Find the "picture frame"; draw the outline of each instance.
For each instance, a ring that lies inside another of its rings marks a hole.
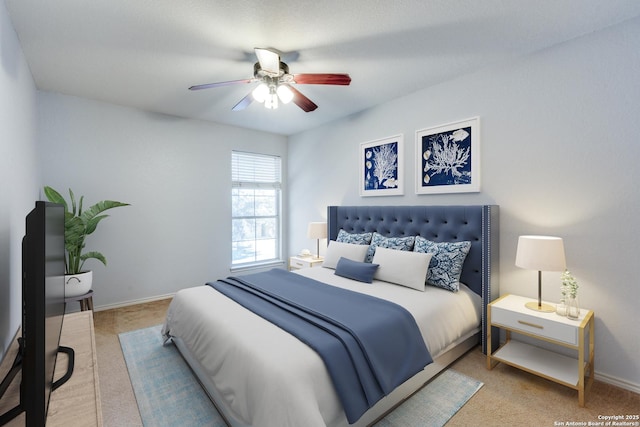
[[[372,141],[366,142],[360,144],[359,168],[360,196],[381,196],[404,195],[403,147],[404,139],[402,134],[397,135]]]
[[[416,163],[415,182],[416,194],[434,194],[480,192],[480,140],[479,117],[472,118],[416,131],[415,150]]]

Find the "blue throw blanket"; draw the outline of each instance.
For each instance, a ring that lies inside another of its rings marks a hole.
[[[345,411],[349,423],[355,422],[380,399],[433,361],[411,314],[401,306],[378,298],[339,288],[280,269],[273,269],[266,272],[229,278],[208,284],[235,301],[283,329],[314,349],[324,361]]]

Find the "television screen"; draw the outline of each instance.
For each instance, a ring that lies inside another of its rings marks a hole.
[[[45,388],[44,392],[45,414],[47,410],[51,389],[54,378],[54,370],[57,357],[65,307],[65,286],[64,217],[64,208],[59,205],[45,205],[45,245],[44,252],[45,270],[44,274],[45,322],[44,328],[45,332]]]
[[[26,219],[26,232],[23,242],[23,350],[21,396],[21,403],[26,413],[26,426],[45,425],[50,396],[54,382],[54,372],[59,346],[59,341],[65,308],[64,291],[65,258],[64,245],[64,206],[39,201]]]
[[[1,399],[18,372],[23,372],[20,387],[20,404],[0,415],[0,425],[4,425],[25,411],[25,423],[27,427],[43,427],[46,423],[51,392],[68,380],[72,376],[74,361],[74,353],[72,349],[59,346],[65,306],[65,208],[61,205],[38,201],[33,210],[26,216],[26,232],[22,242],[22,337],[18,338],[19,348],[14,363],[5,377],[0,383],[0,397]],[[68,365],[65,374],[54,382],[54,373],[58,352],[67,354]]]

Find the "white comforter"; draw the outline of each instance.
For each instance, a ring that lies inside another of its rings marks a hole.
[[[179,291],[170,305],[162,333],[179,337],[202,366],[234,418],[247,425],[269,427],[328,426],[347,426],[347,421],[322,359],[310,348],[288,333],[244,308],[209,286],[200,286]],[[368,285],[334,275],[334,270],[323,268],[313,268],[297,271],[302,275],[331,284],[389,300],[403,306],[414,316],[429,350],[434,359],[456,341],[478,327],[480,320],[480,297],[464,286],[457,294],[428,286],[426,293],[380,281]]]

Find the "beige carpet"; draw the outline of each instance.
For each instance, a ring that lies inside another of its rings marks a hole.
[[[486,369],[485,357],[477,347],[456,362],[452,367],[459,372],[481,381],[485,384],[449,422],[446,426],[553,426],[571,422],[598,422],[598,415],[631,415],[640,413],[640,395],[603,383],[596,381],[586,399],[586,407],[578,408],[576,391],[499,363],[491,372]],[[118,339],[119,333],[151,326],[162,323],[169,300],[97,312],[94,316],[104,427],[133,427],[142,425]]]

